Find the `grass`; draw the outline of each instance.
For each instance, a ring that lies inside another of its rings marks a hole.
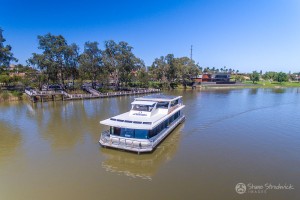
[[[300,87],[300,82],[283,82],[281,83],[273,81],[274,82],[264,81],[259,81],[253,84],[253,82],[251,81],[246,81],[242,83],[246,84],[250,84],[248,85],[252,84],[253,87],[271,88],[286,87]]]
[[[12,101],[21,100],[25,97],[24,96],[23,92],[17,91],[0,91],[0,102],[3,101]]]

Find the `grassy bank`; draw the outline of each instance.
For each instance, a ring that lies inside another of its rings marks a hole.
[[[22,92],[16,91],[0,91],[0,102],[11,101],[17,101],[21,100],[26,99],[26,95]]]
[[[300,82],[281,82],[283,83],[275,82],[263,81],[259,81],[253,84],[251,81],[245,81],[247,82],[243,82],[243,83],[252,87],[265,88],[277,88],[294,87],[300,87]]]

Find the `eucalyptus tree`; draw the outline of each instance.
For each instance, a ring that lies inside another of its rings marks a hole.
[[[166,87],[171,88],[171,85],[174,84],[181,83],[186,87],[188,83],[192,83],[192,78],[198,75],[201,71],[200,67],[192,60],[190,58],[186,57],[175,58],[173,54],[169,54],[166,56],[161,56],[160,58],[156,58],[149,70],[151,75],[157,80],[163,83],[163,86]],[[204,68],[205,71],[209,70],[209,68]]]
[[[92,84],[94,88],[95,84],[95,83],[102,71],[104,66],[103,63],[103,59],[102,50],[100,50],[98,46],[98,42],[86,42],[84,45],[84,49],[83,53],[79,56],[79,62],[80,64],[79,69],[80,75],[82,78],[92,80]]]
[[[185,87],[189,84],[192,83],[192,78],[196,77],[201,71],[200,68],[194,61],[187,57],[183,57],[179,58],[176,58],[176,60],[175,62],[177,66],[176,68],[177,70],[177,76],[184,87]]]
[[[160,81],[165,86],[170,86],[170,83],[168,81],[168,74],[170,67],[166,61],[165,57],[163,56],[159,57],[161,58],[156,58],[149,69],[149,70],[152,75],[154,79]]]
[[[12,51],[11,53],[12,47],[9,45],[4,45],[4,43],[6,40],[3,36],[3,31],[0,27],[0,68],[1,66],[8,67],[9,67],[10,62],[13,61],[17,62],[18,60],[14,57]]]
[[[149,86],[149,74],[147,72],[145,67],[142,67],[139,71],[138,69],[137,75],[137,79],[140,84],[141,87],[146,88]]]
[[[175,81],[178,77],[178,69],[177,69],[178,67],[175,62],[175,58],[173,54],[167,54],[165,57],[165,61],[168,66],[168,70],[167,75],[168,82],[172,83],[176,82]]]
[[[120,49],[119,50],[120,52],[116,58],[117,58],[117,62],[119,66],[120,76],[120,81],[126,84],[125,85],[126,87],[128,83],[132,81],[132,77],[137,73],[137,71],[145,66],[144,61],[139,58],[138,58],[134,55],[132,51],[133,47],[129,46],[129,44],[125,42],[121,41],[118,45]]]
[[[73,87],[74,85],[74,80],[78,78],[79,76],[79,48],[77,44],[73,43],[71,45],[70,44],[66,50],[66,56],[65,54],[66,63],[66,78],[67,78],[71,77],[72,79]]]
[[[43,36],[38,36],[39,44],[38,49],[42,50],[42,54],[33,53],[31,58],[27,61],[31,64],[36,66],[46,75],[47,79],[48,84],[50,80],[54,82],[60,82],[64,86],[65,74],[68,66],[67,62],[68,53],[70,48],[67,44],[67,42],[64,37],[60,35],[56,36],[49,33]]]
[[[105,48],[103,51],[103,60],[105,68],[109,71],[112,76],[113,79],[116,87],[119,87],[120,83],[124,82],[126,86],[128,84],[127,83],[131,81],[132,77],[132,73],[136,72],[139,69],[145,66],[143,61],[135,56],[132,51],[133,47],[129,46],[130,45],[126,42],[122,41],[118,43],[112,40],[109,40],[104,43]]]

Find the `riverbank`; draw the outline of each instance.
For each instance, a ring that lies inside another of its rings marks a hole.
[[[245,84],[249,84],[253,86],[253,87],[264,88],[283,88],[296,87],[300,87],[300,82],[281,82],[283,83],[275,82],[264,81],[260,81],[253,84],[252,82],[248,83],[250,82],[245,82]]]
[[[299,87],[300,89],[300,82],[284,82],[280,83],[278,82],[260,81],[253,84],[252,82],[248,81],[245,82],[237,84],[224,84],[204,85],[197,85],[196,89],[197,88],[206,89],[231,89],[238,88],[236,89],[251,88],[286,88]],[[26,94],[18,91],[0,91],[0,102],[6,102],[17,101],[30,100]],[[179,85],[173,90],[191,90],[194,89],[190,86],[184,87],[183,85]],[[77,95],[78,91],[76,91],[77,93],[72,92],[69,94],[73,95]],[[86,92],[81,92],[86,94]],[[79,98],[77,99],[81,99],[83,98]]]
[[[244,82],[235,84],[213,84],[201,85],[197,85],[196,88],[209,89],[211,88],[216,89],[227,89],[242,88],[240,89],[247,88],[287,88],[300,87],[300,82],[284,82],[280,83],[278,82],[274,82],[260,81],[255,83],[248,81]],[[180,86],[176,88],[179,89],[194,89],[190,86],[186,87]]]
[[[26,100],[28,99],[26,95],[25,94],[25,93],[17,91],[0,91],[0,103],[3,102],[19,101]]]

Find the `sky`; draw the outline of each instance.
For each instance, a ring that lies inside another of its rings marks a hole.
[[[128,0],[121,1],[83,0],[79,1],[47,0],[0,0],[0,27],[4,30],[3,34],[6,39],[6,44],[11,44],[13,52],[21,64],[26,64],[26,60],[35,52],[39,52],[37,36],[49,33],[64,36],[69,44],[74,43],[78,44],[82,51],[85,41],[97,41],[102,49],[105,40],[126,41],[133,47],[134,54],[143,60],[147,66],[151,65],[155,58],[172,53],[177,57],[190,56],[191,45],[193,45],[193,60],[202,67],[231,68],[244,72],[250,72],[254,70],[271,71],[300,72],[300,0],[294,0],[151,0]]]

